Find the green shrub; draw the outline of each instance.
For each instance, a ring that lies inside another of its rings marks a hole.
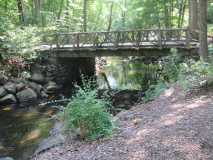
[[[151,101],[160,96],[162,92],[164,92],[167,88],[167,86],[164,82],[160,81],[155,85],[151,85],[147,91],[145,92],[145,96],[143,100],[145,101],[143,102],[146,102]]]
[[[196,88],[207,87],[212,84],[213,78],[213,61],[211,60],[207,63],[208,62],[190,60],[186,62],[181,64],[180,67],[179,81],[178,81],[185,90],[188,90]]]
[[[75,131],[79,130],[79,132],[80,136],[83,140],[84,138],[93,140],[102,137],[109,135],[112,133],[113,126],[112,117],[107,111],[106,108],[109,102],[105,100],[101,99],[97,99],[97,90],[92,88],[94,87],[91,82],[87,82],[86,84],[84,80],[83,87],[78,87],[78,91],[67,106],[65,110],[65,125],[67,130],[70,131]]]
[[[179,72],[179,64],[181,63],[182,59],[180,55],[179,56],[177,52],[174,48],[171,52],[172,52],[172,55],[170,55],[162,59],[161,65],[162,69],[161,76],[163,79],[164,80],[168,82],[173,82],[177,81]]]
[[[4,32],[5,32],[10,29],[15,28],[15,26],[14,25],[8,17],[1,16],[0,19],[0,36],[2,36]]]
[[[157,74],[161,75],[158,77],[158,81],[156,80],[157,82],[150,84],[149,88],[147,89],[145,93],[144,102],[147,102],[153,100],[158,97],[159,97],[161,93],[167,89],[167,87],[166,83],[173,83],[177,81],[180,70],[180,66],[179,66],[182,61],[182,60],[181,56],[177,53],[177,50],[173,49],[171,51],[172,54],[166,57],[162,58],[159,64],[159,73]]]

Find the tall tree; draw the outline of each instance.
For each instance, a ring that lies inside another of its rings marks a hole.
[[[189,0],[189,26],[191,30],[198,30],[198,0]]]
[[[19,19],[21,24],[24,24],[25,20],[24,12],[23,1],[21,0],[17,0],[17,4],[19,15]]]
[[[62,12],[64,4],[64,0],[61,0],[59,11],[57,17],[57,19],[60,19],[61,17]]]
[[[180,3],[179,6],[179,11],[178,15],[179,13],[178,18],[178,28],[181,28],[183,25],[185,14],[186,6],[186,2],[188,1],[184,0],[182,0],[178,3]]]
[[[123,0],[124,2],[123,1],[124,5],[123,3],[122,16],[122,27],[125,28],[126,22],[126,10],[127,4],[127,0]]]
[[[39,23],[41,19],[41,0],[33,0],[34,10],[34,17],[35,15],[34,19],[34,23],[39,24]]]
[[[199,51],[201,58],[202,59],[206,61],[208,60],[208,51],[207,34],[207,8],[208,0],[199,0],[199,17],[198,15],[199,19],[199,35],[200,47],[200,51]]]
[[[114,3],[112,1],[111,3],[110,8],[109,19],[107,32],[108,31],[112,30],[111,29],[112,23],[112,19],[113,7]]]
[[[87,32],[87,18],[88,14],[87,16],[88,4],[88,0],[84,0],[83,3],[83,31],[86,32]]]

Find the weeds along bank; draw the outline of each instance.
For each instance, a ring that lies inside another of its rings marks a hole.
[[[179,63],[175,63],[178,57],[174,55],[168,58],[167,64],[169,72],[162,73],[158,81],[147,90],[144,99],[145,103],[134,106],[132,109],[122,112],[114,117],[107,112],[110,105],[107,99],[97,99],[97,92],[95,88],[87,82],[77,90],[75,95],[71,99],[71,101],[60,115],[61,122],[65,124],[64,132],[67,137],[67,142],[62,146],[54,147],[37,155],[34,160],[50,159],[56,158],[73,159],[77,160],[86,159],[126,159],[148,159],[152,160],[157,158],[168,159],[181,159],[186,156],[186,159],[197,159],[201,157],[204,159],[212,157],[211,145],[212,115],[212,74],[212,61],[206,62],[190,60],[183,60]],[[187,98],[183,95],[192,90],[204,90],[206,93],[194,97]],[[186,150],[185,146],[197,146],[190,149]],[[179,84],[167,90],[165,90],[174,84]],[[207,88],[210,92],[206,92]]]
[[[213,63],[211,57],[209,58],[209,62],[197,61],[190,59],[183,59],[175,53],[173,55],[166,57],[160,62],[161,68],[160,75],[157,81],[152,83],[145,92],[145,96],[146,97],[142,98],[145,103],[149,101],[153,100],[159,96],[168,88],[173,84],[176,83],[182,87],[186,92],[191,90],[205,88],[211,88],[213,85]],[[107,113],[107,108],[103,109],[104,106],[109,108],[110,104],[106,99],[97,99],[97,90],[91,86],[91,82],[87,82],[83,84],[83,87],[79,87],[77,92],[75,96],[73,96],[71,101],[68,105],[65,110],[64,117],[66,126],[72,130],[73,129],[79,131],[79,135],[84,138],[88,136],[88,137],[96,139],[105,135],[106,134],[111,133],[112,125],[110,122],[110,117]],[[97,127],[96,129],[92,127]],[[102,135],[98,134],[102,133]]]
[[[177,54],[173,54],[172,56],[167,57],[166,63],[165,64],[163,68],[162,75],[161,77],[155,85],[151,85],[147,91],[145,92],[145,96],[146,95],[144,100],[147,101],[152,100],[159,96],[164,90],[170,86],[170,84],[176,83],[180,85],[186,92],[192,90],[198,90],[202,88],[211,88],[213,85],[213,60],[212,56],[209,57],[209,61],[207,62],[200,60],[197,61],[193,59],[181,59]]]

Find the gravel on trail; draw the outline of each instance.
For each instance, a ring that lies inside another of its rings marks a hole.
[[[179,87],[174,87],[169,89],[162,95],[154,101],[144,104],[138,104],[131,109],[120,113],[116,116],[118,124],[118,128],[114,135],[110,138],[93,142],[82,142],[72,139],[68,143],[63,146],[53,148],[33,158],[32,160],[213,160],[213,90],[195,95],[185,96]]]

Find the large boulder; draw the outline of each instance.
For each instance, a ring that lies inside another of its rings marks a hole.
[[[7,91],[2,87],[0,87],[0,98],[5,96],[7,93]]]
[[[40,73],[33,73],[30,79],[31,81],[41,84],[45,84],[46,82],[45,77]]]
[[[21,107],[22,106],[28,105],[35,102],[36,102],[36,101],[38,97],[35,91],[30,88],[27,88],[17,93],[16,95],[19,101]]]
[[[22,82],[20,82],[16,84],[16,88],[17,92],[19,92],[25,89],[26,87],[26,85]]]
[[[0,85],[3,85],[7,83],[8,79],[8,77],[2,74],[0,76]]]
[[[11,94],[15,94],[16,92],[16,84],[12,82],[9,82],[5,84],[4,87],[7,92]]]
[[[4,105],[15,104],[17,103],[17,101],[14,95],[10,94],[9,94],[1,98],[0,99],[0,104],[4,106]]]
[[[45,91],[41,91],[41,95],[40,93],[41,98],[45,98],[45,99],[49,97],[49,96]]]
[[[29,87],[29,88],[33,89],[39,96],[41,93],[41,92],[43,89],[42,85],[38,84],[34,82],[32,82],[28,83]]]
[[[58,86],[55,82],[52,81],[48,82],[48,83],[45,88],[45,92],[48,94],[55,94],[57,91],[59,87]]]

